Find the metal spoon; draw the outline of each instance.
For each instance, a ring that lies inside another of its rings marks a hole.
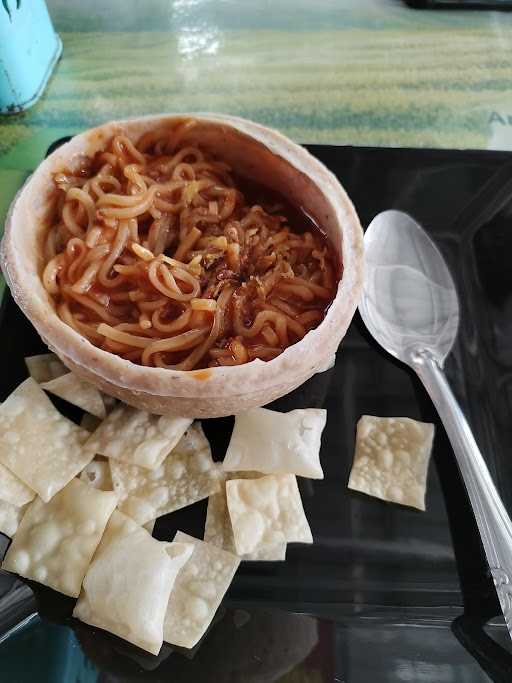
[[[386,351],[415,370],[433,401],[451,442],[472,506],[507,627],[512,638],[512,523],[504,507],[465,417],[449,385],[443,370],[443,365],[456,337],[459,317],[459,303],[454,283],[442,255],[418,223],[408,215],[399,211],[389,210],[376,216],[365,233],[365,277],[363,294],[359,310],[365,324],[372,335]]]

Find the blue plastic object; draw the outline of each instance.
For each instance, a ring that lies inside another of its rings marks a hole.
[[[54,67],[62,51],[62,44],[52,25],[44,0],[0,0],[0,114],[12,114],[25,110],[34,104],[43,92]]]

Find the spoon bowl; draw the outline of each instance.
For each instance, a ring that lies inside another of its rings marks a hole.
[[[452,277],[441,254],[433,242],[413,218],[399,211],[389,210],[380,214],[372,221],[365,234],[365,273],[364,294],[359,309],[364,322],[375,339],[393,356],[408,364],[412,355],[421,350],[427,350],[442,364],[450,351],[457,334],[459,318],[459,309],[457,293]]]

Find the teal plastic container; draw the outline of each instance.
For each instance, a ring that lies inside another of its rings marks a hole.
[[[54,67],[62,51],[62,44],[52,25],[44,0],[0,0],[0,114],[12,114],[25,110],[34,104],[43,92]]]

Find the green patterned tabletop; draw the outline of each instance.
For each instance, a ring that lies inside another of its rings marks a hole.
[[[113,118],[155,112],[215,110],[238,114],[274,126],[299,141],[363,145],[499,148],[512,148],[512,13],[413,11],[397,0],[122,0],[112,1],[48,0],[49,10],[64,45],[63,56],[41,100],[25,114],[0,118],[0,224],[16,189],[53,140]]]

